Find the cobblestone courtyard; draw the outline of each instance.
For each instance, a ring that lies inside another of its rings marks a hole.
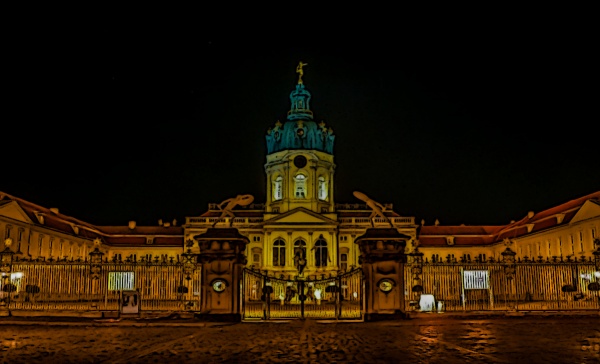
[[[411,320],[363,323],[324,323],[308,320],[301,320],[277,323],[237,323],[233,324],[203,323],[194,324],[121,322],[112,324],[89,322],[20,323],[2,322],[2,363],[371,363],[600,363],[600,317],[529,317],[474,319],[441,318],[433,316]]]

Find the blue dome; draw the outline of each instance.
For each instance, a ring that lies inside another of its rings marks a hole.
[[[299,70],[300,76],[295,89],[290,94],[291,108],[288,112],[287,121],[283,124],[278,120],[274,127],[268,129],[266,137],[267,147],[267,152],[269,154],[283,150],[294,149],[302,149],[317,150],[331,154],[333,154],[334,138],[332,127],[327,127],[323,120],[318,124],[313,121],[313,114],[310,108],[310,103],[311,95],[302,82],[302,69],[299,65]]]

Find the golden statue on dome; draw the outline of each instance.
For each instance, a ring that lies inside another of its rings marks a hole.
[[[296,73],[300,74],[299,75],[298,84],[303,84],[302,78],[303,74],[303,67],[307,65],[308,65],[308,63],[304,63],[300,61],[296,69]]]

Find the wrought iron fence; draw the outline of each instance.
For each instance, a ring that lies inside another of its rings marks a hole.
[[[415,269],[418,263],[407,264],[404,271],[406,302],[406,311],[473,311],[516,310],[525,311],[600,310],[600,273],[592,261],[580,262],[567,261],[561,262],[544,261],[536,262],[529,262],[460,263],[422,263]]]
[[[139,299],[139,311],[166,311],[199,310],[200,298],[200,264],[186,264],[169,260],[157,261],[123,262],[95,261],[91,260],[76,261],[15,261],[10,272],[5,274],[0,283],[0,303],[8,309],[17,310],[41,310],[48,311],[59,310],[63,311],[74,310],[81,311],[98,310],[115,311],[121,308],[121,292],[136,292]]]

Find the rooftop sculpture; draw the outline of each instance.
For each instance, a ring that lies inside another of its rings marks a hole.
[[[220,217],[213,222],[213,227],[222,219],[227,216],[231,217],[230,222],[230,226],[232,225],[235,215],[232,210],[236,205],[245,206],[251,204],[255,198],[249,194],[245,194],[243,195],[238,195],[235,197],[227,199],[223,201],[219,204],[217,206],[222,212]]]

